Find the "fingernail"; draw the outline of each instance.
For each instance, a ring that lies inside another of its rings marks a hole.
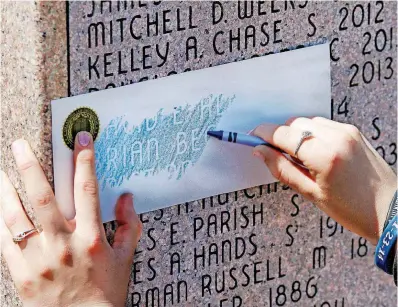
[[[252,129],[248,132],[246,133],[249,135],[253,135],[253,133],[255,129],[256,128]]]
[[[19,155],[24,153],[25,151],[25,141],[21,139],[20,139],[13,142],[11,147],[14,155]]]
[[[90,144],[91,139],[91,135],[87,132],[86,131],[82,131],[78,133],[78,141],[81,146],[86,147]]]
[[[267,124],[266,123],[264,124],[264,123],[257,126],[248,132],[249,135],[254,135],[254,131],[257,129],[261,130],[262,129],[266,128],[268,126],[266,126]]]
[[[254,151],[253,154],[255,157],[263,161],[265,160],[265,156],[260,152],[258,151]]]

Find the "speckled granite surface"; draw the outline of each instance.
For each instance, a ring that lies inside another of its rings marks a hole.
[[[1,11],[1,143],[1,167],[8,175],[17,188],[27,211],[32,220],[36,222],[32,211],[21,188],[21,183],[16,171],[10,148],[12,141],[18,138],[24,138],[29,142],[37,156],[48,178],[52,182],[51,116],[50,101],[57,97],[63,97],[67,95],[67,64],[65,55],[66,45],[66,25],[65,2],[2,2],[0,3]],[[7,269],[2,258],[1,267],[1,306],[19,306],[20,304]]]
[[[371,143],[394,169],[397,164],[396,62],[397,58],[397,6],[395,2],[254,2],[151,2],[101,2],[70,2],[1,2],[1,74],[2,121],[1,164],[22,193],[10,152],[11,141],[19,137],[25,137],[36,151],[48,177],[52,182],[51,149],[51,111],[48,105],[51,99],[97,90],[220,64],[326,40],[331,44],[332,96],[331,108],[335,120],[356,124]],[[373,246],[343,229],[291,190],[285,190],[279,185],[270,185],[202,200],[142,215],[144,232],[132,271],[128,306],[338,306],[397,306],[393,281],[373,268]],[[20,306],[6,268],[2,261],[1,306]],[[105,226],[110,235],[115,225],[110,223]],[[34,219],[28,203],[27,210]]]

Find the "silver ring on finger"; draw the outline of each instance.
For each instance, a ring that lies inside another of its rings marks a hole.
[[[312,132],[310,131],[303,131],[300,139],[298,144],[297,145],[297,146],[294,153],[295,158],[298,158],[297,155],[300,148],[305,140],[313,136]]]
[[[21,242],[31,235],[37,232],[37,233],[41,232],[38,230],[40,229],[34,228],[31,229],[23,232],[18,233],[17,235],[13,236],[13,239],[14,243],[18,243]]]

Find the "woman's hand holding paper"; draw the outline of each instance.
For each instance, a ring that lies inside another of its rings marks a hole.
[[[95,171],[95,158],[92,137],[87,132],[81,132],[76,136],[74,156],[75,163],[74,196],[76,215],[73,220],[67,221],[58,208],[54,194],[38,162],[26,141],[20,140],[13,143],[12,148],[17,166],[26,190],[29,201],[41,226],[41,232],[35,232],[35,227],[26,214],[15,190],[7,176],[2,171],[1,194],[1,205],[2,211],[0,220],[1,242],[1,250],[24,306],[124,306],[127,293],[127,289],[134,252],[141,234],[142,225],[134,210],[132,196],[128,194],[120,196],[115,211],[118,226],[112,247],[107,241],[101,219],[97,181]],[[20,237],[21,241],[14,243],[13,239],[19,234],[33,229],[33,233],[25,237]]]

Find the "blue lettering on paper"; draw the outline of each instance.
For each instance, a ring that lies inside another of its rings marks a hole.
[[[195,106],[187,105],[183,107],[174,108],[174,112],[166,114],[161,108],[153,118],[147,118],[138,126],[129,127],[129,123],[122,116],[111,120],[101,133],[95,143],[96,157],[96,167],[97,177],[102,189],[108,186],[113,187],[121,185],[124,180],[128,180],[133,176],[152,176],[164,170],[168,171],[168,178],[177,180],[181,178],[188,167],[194,165],[201,155],[206,145],[208,138],[206,132],[210,129],[214,129],[224,113],[235,99],[235,95],[231,96],[220,95],[210,95],[202,99]]]

